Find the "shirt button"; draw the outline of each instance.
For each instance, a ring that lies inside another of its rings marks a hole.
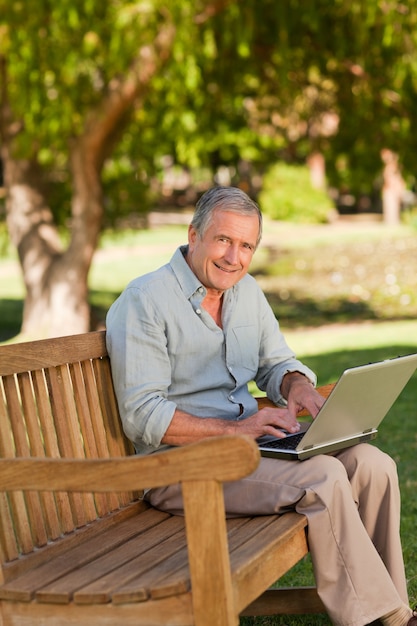
[[[201,315],[201,309],[196,309],[196,313],[199,315]]]

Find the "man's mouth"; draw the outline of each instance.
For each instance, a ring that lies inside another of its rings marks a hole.
[[[220,270],[227,273],[233,273],[237,271],[239,270],[237,269],[228,269],[224,267],[219,265],[216,263],[214,263],[215,267]]]

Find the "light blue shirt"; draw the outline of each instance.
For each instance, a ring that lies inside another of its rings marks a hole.
[[[156,271],[134,279],[112,305],[107,316],[107,345],[111,361],[112,374],[125,434],[131,439],[138,453],[150,453],[162,447],[161,442],[177,408],[198,417],[213,417],[231,420],[242,420],[257,412],[257,403],[248,390],[248,383],[254,380],[273,402],[280,403],[283,399],[279,391],[282,379],[287,372],[298,371],[304,374],[316,385],[316,378],[313,372],[296,359],[286,342],[271,308],[254,278],[248,275],[224,293],[222,311],[222,329],[218,326],[201,305],[207,291],[189,267],[184,257],[187,245],[177,249],[170,262]]]

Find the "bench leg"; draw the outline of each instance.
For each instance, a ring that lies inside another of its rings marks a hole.
[[[240,618],[235,611],[228,547],[222,484],[212,481],[188,481],[182,485],[186,526],[194,617],[196,626],[237,626]]]

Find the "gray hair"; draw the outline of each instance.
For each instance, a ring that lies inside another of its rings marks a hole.
[[[195,211],[191,222],[201,239],[210,224],[214,211],[219,210],[233,212],[242,215],[257,215],[259,222],[259,231],[256,246],[258,246],[262,236],[262,215],[259,207],[247,194],[240,189],[235,187],[216,186],[210,189],[202,195],[196,204]]]

